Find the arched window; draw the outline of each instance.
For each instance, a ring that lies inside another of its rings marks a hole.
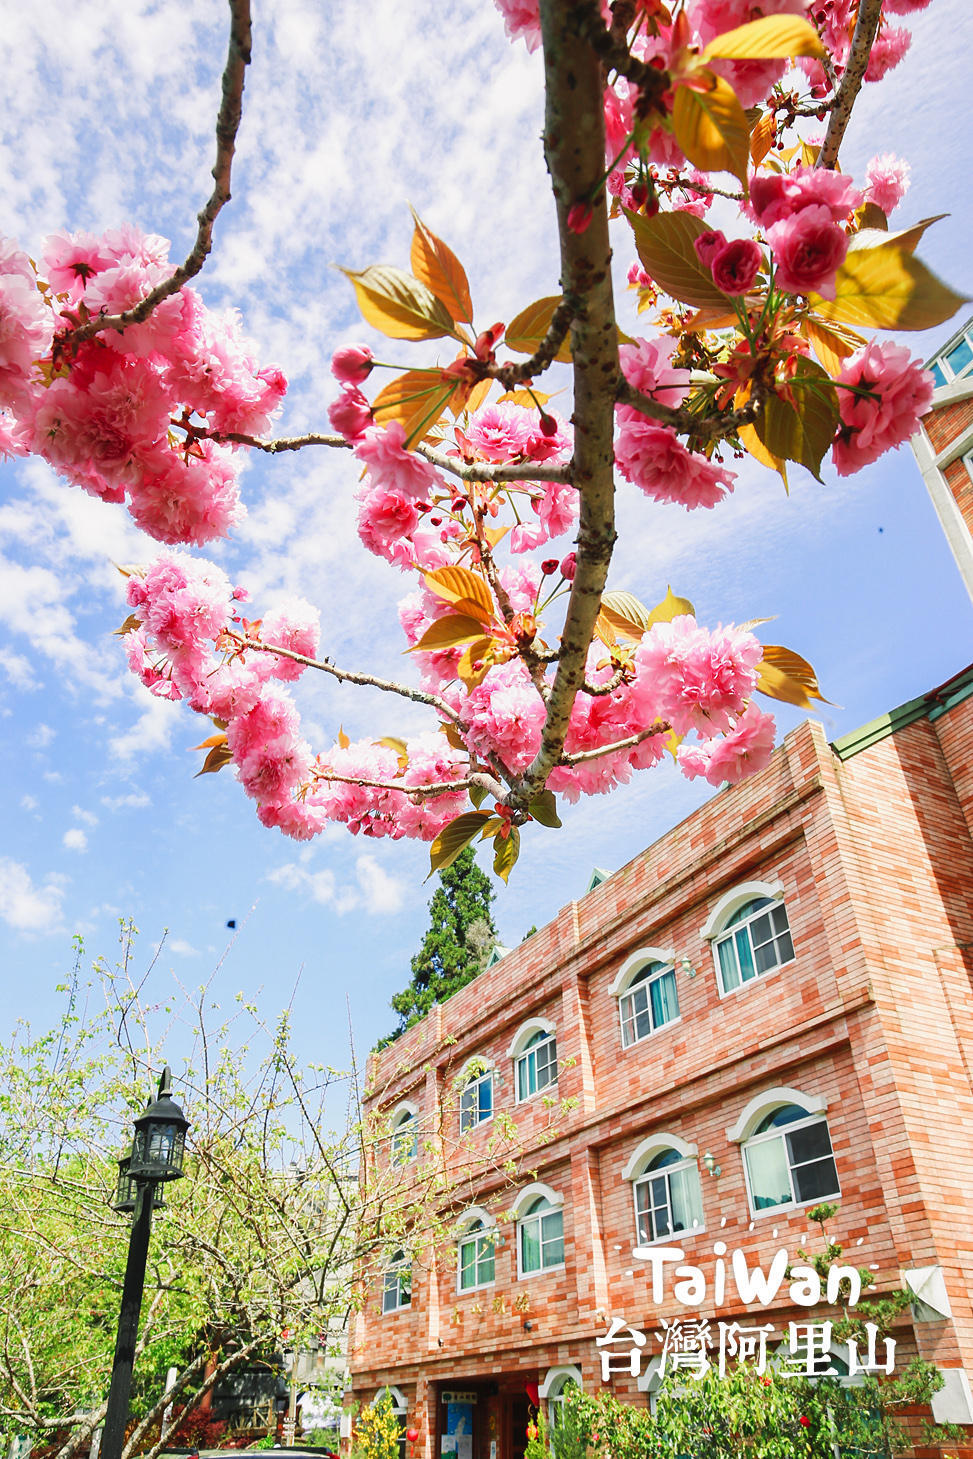
[[[383,1297],[382,1306],[383,1314],[393,1313],[411,1306],[412,1286],[411,1258],[401,1249],[394,1253],[385,1270],[383,1282]]]
[[[418,1119],[415,1107],[405,1103],[394,1112],[391,1123],[390,1151],[392,1163],[399,1165],[408,1164],[418,1156]]]
[[[823,1114],[811,1112],[800,1103],[780,1103],[764,1114],[742,1147],[752,1212],[791,1206],[806,1205],[840,1195],[840,1190],[827,1119]]]
[[[493,1221],[478,1210],[468,1213],[457,1239],[457,1289],[462,1293],[495,1283],[495,1269],[496,1230]]]
[[[373,1402],[373,1408],[387,1403],[390,1411],[398,1422],[400,1433],[398,1444],[399,1459],[406,1459],[406,1449],[408,1408],[406,1399],[400,1390],[392,1385],[379,1390]]]
[[[481,1059],[470,1060],[459,1081],[460,1091],[459,1101],[460,1123],[460,1133],[466,1133],[482,1123],[492,1118],[494,1110],[494,1069]]]
[[[546,1402],[548,1423],[552,1432],[556,1431],[561,1422],[566,1397],[572,1389],[581,1391],[583,1387],[581,1369],[572,1365],[550,1368],[539,1388],[539,1398]],[[554,1448],[556,1454],[556,1442]]]
[[[564,1263],[563,1211],[561,1198],[549,1188],[538,1183],[522,1193],[515,1210],[517,1221],[519,1275],[522,1277],[561,1267]]]
[[[521,1102],[557,1082],[558,1074],[556,1037],[554,1033],[538,1029],[527,1041],[515,1062],[517,1101]]]
[[[624,1175],[633,1182],[637,1243],[647,1244],[669,1238],[678,1233],[700,1230],[704,1224],[696,1148],[674,1137],[662,1136],[642,1143],[625,1169]]]
[[[619,1013],[623,1048],[630,1046],[680,1017],[674,966],[674,955],[670,951],[645,947],[627,959],[610,990],[619,999]]]
[[[780,884],[753,882],[734,889],[723,897],[701,933],[713,943],[721,994],[725,994],[794,959],[795,953]]]

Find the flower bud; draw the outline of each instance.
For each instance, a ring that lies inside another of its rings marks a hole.
[[[576,553],[572,552],[563,559],[560,565],[560,570],[562,577],[569,581],[573,581],[576,569]]]
[[[373,367],[373,357],[370,349],[362,344],[342,347],[333,353],[331,365],[332,373],[338,381],[344,384],[357,386],[365,380]]]
[[[546,559],[541,564],[541,572],[545,575],[551,575],[557,571],[559,566],[557,559]]]

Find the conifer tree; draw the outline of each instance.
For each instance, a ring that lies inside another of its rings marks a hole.
[[[391,1006],[399,1014],[400,1024],[393,1037],[397,1036],[422,1018],[435,1003],[443,1001],[471,981],[482,969],[498,938],[490,910],[495,893],[489,879],[477,865],[472,848],[467,847],[453,863],[439,874],[441,884],[429,902],[430,924],[420,948],[411,961],[412,977],[407,987],[392,997]]]

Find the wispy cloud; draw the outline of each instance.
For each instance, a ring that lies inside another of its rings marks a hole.
[[[21,932],[59,932],[61,927],[61,909],[65,886],[64,879],[51,875],[47,877],[42,885],[35,885],[26,867],[10,858],[0,858],[0,917],[12,928]]]
[[[341,915],[360,909],[380,915],[397,912],[403,907],[405,890],[402,882],[385,872],[373,856],[364,854],[357,856],[355,864],[356,884],[340,884],[334,872],[329,869],[312,870],[296,862],[286,863],[268,873],[267,880],[283,889],[298,893],[321,905],[331,907]]]

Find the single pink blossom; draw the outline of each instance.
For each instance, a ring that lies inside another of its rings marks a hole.
[[[909,187],[910,165],[890,152],[873,157],[866,168],[865,198],[888,215],[898,206]]]
[[[767,238],[774,255],[775,271],[774,280],[777,287],[794,294],[816,293],[827,299],[835,298],[835,275],[847,253],[848,239],[842,228],[833,222],[830,210],[825,206],[810,206],[776,223],[767,230]]]
[[[332,355],[331,367],[332,373],[340,383],[356,386],[361,385],[371,372],[373,365],[373,356],[370,349],[363,345],[353,345],[340,348]]]
[[[414,452],[405,449],[405,429],[399,421],[393,421],[384,426],[371,426],[355,447],[355,456],[366,466],[371,486],[384,488],[420,500],[426,498],[434,487],[443,485],[442,479],[431,465]]]
[[[347,440],[354,443],[360,441],[372,423],[371,409],[365,396],[356,388],[343,389],[339,396],[328,408],[328,419],[333,428]]]
[[[681,614],[669,623],[655,624],[643,637],[634,655],[638,678],[631,687],[632,703],[638,707],[640,722],[650,724],[657,719],[669,722],[677,732],[727,730],[756,687],[757,668],[764,651],[752,632],[731,625],[710,630],[698,625],[693,617]]]
[[[753,239],[738,239],[728,243],[717,251],[711,265],[715,285],[725,293],[732,296],[745,294],[752,285],[761,267],[762,257],[758,244]]]
[[[318,610],[302,597],[292,597],[277,605],[263,616],[261,630],[262,641],[314,659],[317,655],[320,633],[320,615]],[[266,655],[273,666],[273,677],[283,681],[295,681],[301,676],[306,666],[294,660]]]
[[[632,386],[644,395],[670,406],[679,406],[684,401],[690,385],[691,375],[689,370],[673,366],[671,361],[678,344],[673,338],[659,336],[651,340],[639,339],[630,344],[622,344],[619,349],[619,361],[623,374]]]
[[[873,42],[864,79],[869,83],[880,81],[892,69],[898,65],[910,49],[912,37],[910,31],[903,27],[895,27],[883,25]]]
[[[652,421],[630,407],[619,407],[616,412],[619,423],[615,446],[616,463],[621,474],[654,500],[682,504],[688,511],[698,507],[713,508],[733,488],[734,475],[699,453],[690,453],[671,428]]]
[[[932,375],[911,357],[906,347],[890,342],[873,341],[845,362],[837,379],[839,408],[842,423],[832,448],[832,455],[838,475],[849,475],[903,443],[917,431],[920,417],[930,408],[934,384]],[[841,385],[854,385],[870,393],[857,394]]]
[[[734,726],[723,735],[709,739],[698,745],[682,744],[677,753],[678,766],[689,779],[703,775],[709,783],[717,787],[725,783],[734,784],[766,767],[772,754],[775,734],[775,720],[751,703],[737,720]]]
[[[503,17],[505,33],[511,41],[523,39],[529,52],[535,51],[541,43],[541,31],[538,0],[494,0],[495,5]]]
[[[500,464],[522,460],[527,457],[534,427],[532,412],[520,406],[504,402],[483,406],[474,413],[460,439],[462,446],[469,448],[469,453],[480,459]]]
[[[419,522],[419,515],[414,497],[383,486],[376,486],[362,497],[358,513],[358,530],[360,538],[368,550],[391,561],[397,560],[393,547],[411,537]],[[411,553],[406,551],[398,560],[408,562],[411,558]]]

